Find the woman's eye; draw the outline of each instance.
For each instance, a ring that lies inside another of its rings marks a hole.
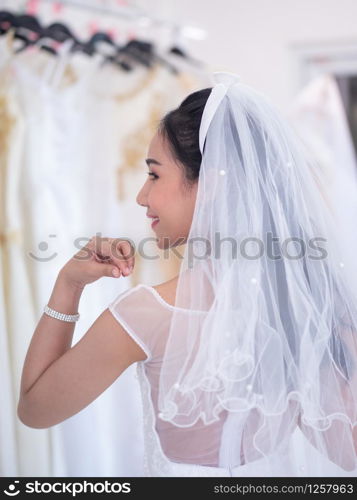
[[[153,176],[153,179],[151,180],[155,180],[159,178],[155,173],[150,172],[146,173],[149,175],[147,176]]]

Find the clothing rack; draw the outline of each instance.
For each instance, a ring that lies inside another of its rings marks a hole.
[[[202,40],[206,38],[207,34],[205,30],[197,27],[186,25],[181,25],[173,21],[156,16],[154,16],[131,2],[124,6],[120,7],[110,7],[102,5],[100,6],[88,1],[78,0],[41,0],[41,3],[54,4],[60,3],[64,6],[72,7],[84,10],[91,11],[105,15],[117,17],[129,20],[142,22],[144,24],[152,24],[161,28],[169,28],[175,35],[198,40]],[[26,7],[27,2],[24,2],[23,8]]]
[[[0,11],[0,35],[5,34],[10,29],[15,28],[14,37],[23,41],[23,45],[15,50],[16,53],[24,50],[40,41],[40,48],[56,55],[58,43],[62,43],[69,38],[73,41],[71,52],[80,51],[91,56],[98,51],[103,57],[103,62],[109,62],[126,71],[131,71],[136,64],[150,68],[157,63],[163,65],[174,74],[179,74],[179,68],[169,60],[164,53],[157,52],[153,43],[145,40],[135,39],[129,39],[123,44],[117,45],[108,33],[99,31],[95,33],[86,41],[80,40],[67,25],[60,22],[55,22],[45,26],[37,19],[37,15],[16,13],[9,11]],[[183,58],[196,67],[202,66],[201,62],[192,58],[177,45],[172,45],[167,54],[173,53]],[[103,43],[107,46],[104,54],[97,43]]]

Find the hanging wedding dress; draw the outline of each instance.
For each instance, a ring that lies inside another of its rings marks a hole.
[[[32,285],[29,278],[27,260],[25,252],[27,220],[19,202],[23,175],[22,168],[25,151],[26,123],[18,92],[15,76],[12,69],[12,45],[11,34],[0,38],[0,111],[1,115],[0,136],[1,145],[0,152],[1,219],[0,236],[1,275],[0,306],[1,333],[0,338],[0,375],[1,385],[0,430],[0,476],[17,476],[24,473],[28,476],[49,475],[51,470],[50,449],[49,431],[40,433],[21,424],[17,417],[17,405],[23,361],[27,350],[27,342],[37,323],[36,307],[34,302]]]
[[[94,234],[138,237],[139,233],[130,233],[133,218],[132,205],[125,203],[119,194],[122,190],[137,191],[144,175],[144,160],[148,141],[159,118],[192,88],[162,68],[139,69],[127,75],[110,65],[101,66],[101,57],[70,53],[70,43],[63,44],[56,58],[46,52],[37,49],[24,51],[14,56],[10,32],[7,38],[1,37],[4,99],[2,127],[12,124],[9,134],[2,133],[2,139],[10,145],[6,161],[7,176],[2,176],[4,190],[9,192],[3,200],[9,199],[2,231],[4,272],[3,284],[10,283],[1,290],[3,296],[0,318],[7,336],[1,336],[2,375],[5,402],[0,411],[0,431],[6,454],[0,463],[3,475],[47,476],[142,476],[143,437],[140,432],[142,419],[139,388],[134,366],[130,368],[91,405],[78,414],[49,430],[33,430],[23,425],[16,416],[16,402],[19,391],[21,369],[31,335],[41,314],[59,270],[72,254]],[[102,280],[92,287],[87,287],[81,299],[81,321],[74,332],[74,344],[88,329],[113,295],[131,285],[131,277],[126,280]],[[126,175],[125,183],[118,180],[118,167],[126,161],[126,152],[136,159],[132,163],[132,175]],[[13,313],[20,291],[25,305],[21,315]],[[141,129],[145,139],[135,146],[127,138],[136,136]],[[147,274],[150,281],[154,279],[143,262],[141,277]],[[140,223],[144,231],[144,223],[140,214]],[[14,238],[20,231],[20,240]],[[125,413],[122,403],[125,399]]]
[[[316,78],[305,87],[295,98],[288,109],[288,117],[294,128],[306,145],[310,153],[314,158],[319,169],[318,173],[324,193],[329,202],[340,232],[340,237],[344,244],[343,248],[345,261],[354,263],[357,249],[357,234],[355,230],[355,223],[357,215],[357,165],[356,156],[342,99],[335,78],[329,74],[325,74]],[[356,266],[351,266],[351,270],[355,269],[356,273],[349,273],[352,281],[357,281],[357,274]]]
[[[43,53],[22,54],[13,61],[22,106],[28,125],[22,179],[23,190],[22,195],[23,211],[26,216],[26,248],[38,319],[41,314],[60,269],[76,250],[98,231],[104,235],[120,231],[122,217],[114,187],[112,167],[110,143],[102,147],[103,139],[107,140],[106,131],[111,116],[97,115],[98,108],[90,91],[90,85],[100,69],[98,58],[92,59],[82,55],[71,57],[69,44],[63,44],[57,58]],[[135,396],[135,380],[133,372],[129,371],[89,407],[61,424],[50,429],[52,452],[50,475],[65,476],[141,475],[140,459],[142,452],[139,438],[127,431],[138,418],[139,401]],[[104,280],[84,292],[80,306],[82,319],[75,332],[73,342],[78,341],[95,320],[113,293],[118,290],[118,282]],[[75,79],[66,73],[69,61],[76,66]],[[124,414],[119,403],[125,397],[127,409]],[[93,121],[97,124],[98,135],[91,135]],[[130,447],[131,457],[121,451]],[[39,72],[40,59],[47,59]],[[101,155],[93,156],[93,148]]]

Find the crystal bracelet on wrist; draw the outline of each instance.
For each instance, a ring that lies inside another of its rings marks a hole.
[[[44,312],[48,315],[52,317],[63,321],[70,322],[75,322],[79,320],[80,314],[79,313],[72,315],[70,315],[58,312],[52,309],[47,305],[44,308]]]

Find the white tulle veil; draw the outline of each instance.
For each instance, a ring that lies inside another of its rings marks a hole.
[[[348,281],[350,270],[341,259],[338,229],[319,180],[319,172],[286,122],[264,96],[241,82],[234,74],[218,73],[202,117],[199,140],[202,158],[195,209],[178,280],[175,307],[161,372],[158,403],[161,418],[178,427],[192,427],[200,418],[206,425],[228,416],[234,420],[248,414],[243,433],[235,433],[233,425],[229,434],[230,466],[236,466],[243,449],[246,462],[273,455],[284,449],[297,427],[321,457],[345,471],[351,471],[357,468],[357,429],[357,385],[357,285]]]

